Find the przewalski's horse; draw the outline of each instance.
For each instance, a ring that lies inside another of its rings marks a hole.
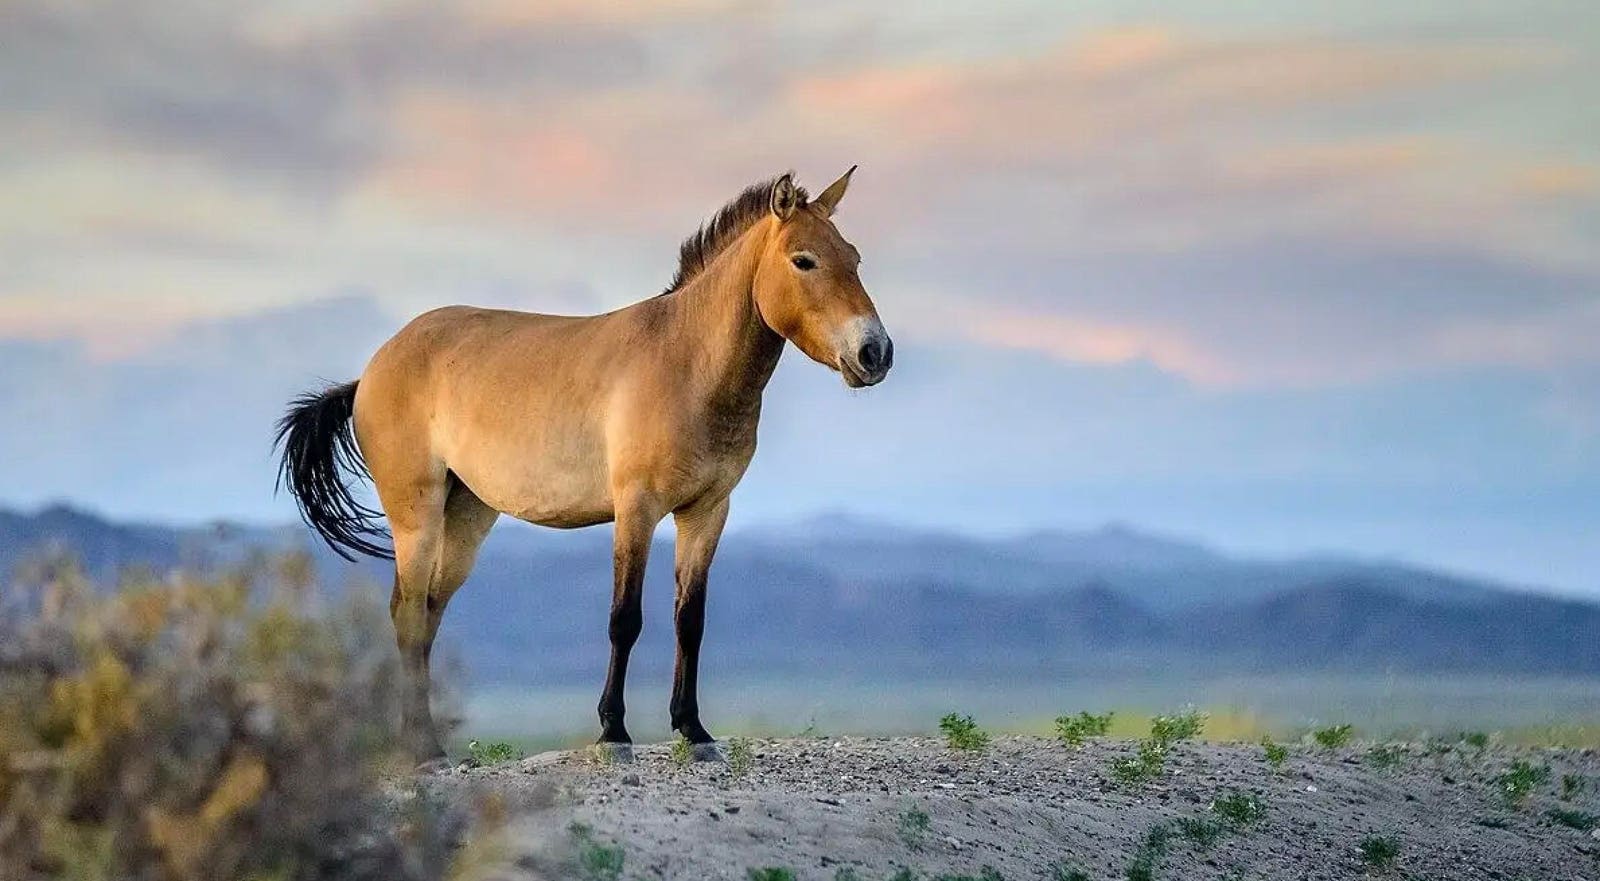
[[[278,426],[282,474],[308,523],[342,556],[352,551],[396,560],[391,614],[408,680],[403,725],[420,759],[443,757],[429,705],[429,657],[446,604],[467,577],[481,543],[501,512],[544,527],[574,528],[614,521],[614,585],[609,626],[612,656],[598,708],[604,743],[630,744],[624,721],[624,686],[629,656],[641,629],[642,581],[655,527],[670,513],[676,525],[676,665],[670,705],[671,726],[696,746],[715,742],[700,721],[696,683],[709,567],[729,510],[729,496],[754,454],[762,394],[788,340],[855,389],[881,382],[891,367],[894,348],[858,276],[859,254],[830,220],[846,190],[853,168],[811,201],[788,174],[747,188],[682,245],[678,273],[665,293],[604,315],[573,317],[451,306],[418,316],[378,350],[358,381],[298,397]],[[353,499],[341,472],[360,474],[365,465],[392,531],[392,554],[385,548],[377,514]]]

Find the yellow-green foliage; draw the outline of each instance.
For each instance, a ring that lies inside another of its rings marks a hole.
[[[0,863],[7,878],[146,879],[153,881],[209,879],[417,878],[444,874],[449,850],[439,830],[439,815],[424,795],[385,793],[382,776],[399,755],[393,732],[398,679],[381,612],[352,607],[317,614],[306,560],[297,558],[254,566],[212,581],[140,579],[102,597],[73,565],[58,561],[39,565],[0,595]]]

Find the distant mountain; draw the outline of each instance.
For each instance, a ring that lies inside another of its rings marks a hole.
[[[706,664],[725,673],[1019,676],[1137,668],[1456,671],[1600,674],[1600,607],[1402,565],[1325,558],[1271,562],[1235,559],[1196,544],[1116,526],[1085,532],[1043,532],[1016,538],[984,539],[836,517],[733,533],[724,540],[711,577]],[[611,557],[606,529],[560,532],[506,524],[490,535],[472,579],[451,604],[443,636],[477,681],[588,682],[603,674]],[[382,560],[346,565],[299,528],[261,529],[225,525],[183,529],[114,522],[58,505],[30,514],[0,512],[0,567],[9,568],[42,546],[72,549],[103,577],[123,567],[221,566],[255,549],[311,548],[328,583],[345,584],[358,575],[386,600],[391,571]],[[659,671],[671,663],[671,547],[664,541],[656,547],[647,576],[647,625],[635,664]]]

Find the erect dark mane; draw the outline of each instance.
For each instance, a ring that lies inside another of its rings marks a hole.
[[[706,269],[722,251],[770,211],[772,190],[782,175],[750,185],[722,207],[693,234],[684,240],[680,248],[679,264],[672,281],[662,294],[669,294],[685,286]],[[796,185],[798,205],[803,207],[809,196],[804,189]]]

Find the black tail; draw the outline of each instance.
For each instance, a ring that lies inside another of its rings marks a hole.
[[[274,446],[283,448],[277,487],[287,486],[296,499],[303,518],[341,558],[355,560],[349,551],[392,560],[392,551],[375,541],[388,538],[387,530],[374,522],[382,515],[357,501],[342,480],[341,470],[363,478],[369,477],[351,428],[357,381],[303,394],[292,401],[289,410],[278,423]]]

